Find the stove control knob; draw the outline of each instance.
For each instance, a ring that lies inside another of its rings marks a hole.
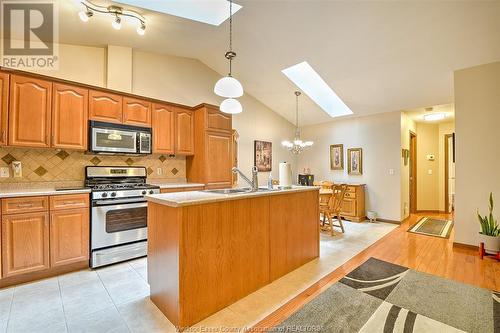
[[[116,197],[116,192],[112,192],[111,195],[111,197]]]
[[[151,190],[150,189],[149,194],[154,194],[154,192],[155,191]]]
[[[144,189],[142,192],[142,195],[146,195],[147,193]]]
[[[101,197],[102,196],[103,197],[107,197],[108,194],[106,192],[102,193]]]

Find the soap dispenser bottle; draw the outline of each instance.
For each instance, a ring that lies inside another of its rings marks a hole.
[[[270,172],[269,175],[267,185],[268,189],[271,190],[273,189],[273,180],[272,175]]]

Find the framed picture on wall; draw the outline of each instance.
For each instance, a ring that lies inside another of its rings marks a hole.
[[[270,142],[255,140],[254,143],[254,164],[257,168],[259,172],[268,172],[272,171],[272,142]]]
[[[330,169],[333,170],[343,170],[344,166],[343,144],[333,144],[335,145],[330,145]]]
[[[362,173],[362,148],[351,148],[347,150],[348,160],[348,174],[355,175],[361,175]]]

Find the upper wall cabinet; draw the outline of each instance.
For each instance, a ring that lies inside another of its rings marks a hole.
[[[127,97],[123,97],[123,122],[124,124],[140,126],[151,127],[151,103],[143,100]]]
[[[171,154],[175,154],[175,110],[173,107],[161,104],[153,104],[152,116],[153,138],[153,153]]]
[[[232,132],[232,119],[230,115],[222,113],[218,110],[209,108],[206,113],[207,121],[206,119],[207,128],[205,129],[211,130],[228,132]]]
[[[52,101],[52,83],[48,81],[42,80],[16,75],[12,75],[10,79],[10,92],[9,125],[8,144],[14,146],[43,147],[50,147],[51,99]]]
[[[175,153],[179,155],[194,155],[194,115],[193,111],[181,108],[176,108],[175,123],[176,134],[176,138],[175,142],[176,146]]]
[[[89,119],[99,121],[117,123],[122,123],[122,109],[123,97],[119,95],[95,90],[89,90]]]
[[[9,84],[9,75],[5,73],[0,73],[0,146],[7,145],[8,114]]]
[[[56,83],[53,84],[53,94],[52,131],[52,147],[59,148],[81,150],[87,149],[88,109],[88,90],[82,88]]]

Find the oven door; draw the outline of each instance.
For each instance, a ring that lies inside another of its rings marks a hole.
[[[97,201],[93,203],[92,211],[91,234],[91,250],[133,242],[147,239],[147,202],[115,204],[100,204]]]
[[[135,131],[124,131],[122,130],[93,127],[91,133],[92,151],[97,153],[101,152],[108,153],[131,153],[136,154],[138,150],[137,147],[137,137],[138,133]]]

